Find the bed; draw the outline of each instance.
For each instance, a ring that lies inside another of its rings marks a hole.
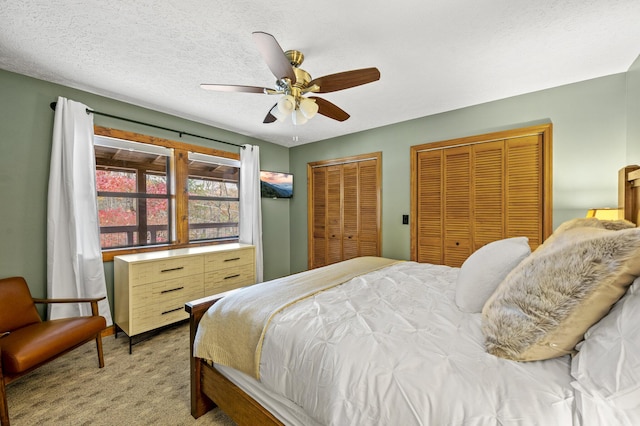
[[[640,312],[640,228],[636,228],[640,206],[640,166],[628,166],[619,172],[619,205],[623,220],[576,219],[565,223],[532,254],[524,237],[505,239],[482,247],[459,268],[380,258],[360,258],[190,302],[191,364],[191,411],[196,418],[217,405],[240,425],[408,424],[523,425],[640,424]]]

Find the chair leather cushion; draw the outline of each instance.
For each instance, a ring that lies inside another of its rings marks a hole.
[[[80,317],[51,320],[29,325],[13,331],[7,336],[0,338],[0,345],[2,352],[2,367],[4,375],[11,375],[18,374],[38,365],[83,342],[95,338],[97,334],[106,328],[106,322],[103,316],[90,316],[86,317]]]

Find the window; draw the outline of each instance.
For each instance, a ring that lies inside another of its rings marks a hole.
[[[222,158],[193,153],[189,153],[189,166],[188,189],[189,203],[188,207],[189,215],[189,241],[195,241],[234,237],[238,237],[239,207],[239,162]]]
[[[239,229],[239,155],[213,149],[96,126],[95,131],[96,178],[101,245],[104,259],[109,260],[112,256],[132,251],[144,251],[171,248],[222,240],[237,240]]]
[[[95,137],[94,141],[96,160],[96,182],[101,244],[103,249],[166,244],[170,242],[170,215],[171,199],[167,172],[170,168],[171,149],[111,138]]]

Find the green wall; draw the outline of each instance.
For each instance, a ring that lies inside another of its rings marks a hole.
[[[640,165],[640,55],[632,65],[627,73],[627,159],[627,163]]]
[[[261,167],[268,170],[289,171],[289,149],[284,147],[118,101],[85,92],[0,70],[0,277],[24,276],[29,284],[34,297],[46,297],[46,222],[48,177],[54,113],[48,105],[60,96],[83,103],[95,110],[234,143],[260,145]],[[266,280],[289,274],[289,200],[277,200],[263,199],[264,276]],[[93,117],[96,124],[238,153],[236,147],[187,136],[180,138],[178,134],[97,115]],[[109,299],[113,300],[113,263],[107,262],[105,268]]]
[[[410,214],[410,147],[419,144],[545,123],[553,122],[553,206],[554,228],[569,218],[584,216],[589,207],[617,205],[617,170],[627,163],[626,91],[626,73],[610,76],[536,92],[426,117],[315,143],[290,148],[290,170],[297,176],[306,176],[306,164],[310,162],[382,150],[382,256],[406,260],[410,258],[410,227],[401,223],[402,214]],[[291,206],[291,272],[303,271],[307,267],[306,200],[306,187],[298,185]]]

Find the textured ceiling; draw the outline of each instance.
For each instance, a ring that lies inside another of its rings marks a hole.
[[[286,146],[303,144],[542,89],[626,71],[640,53],[640,0],[516,0],[344,1],[330,0],[318,2],[187,0],[156,1],[36,0],[0,0],[0,68],[146,107]],[[380,81],[346,90],[320,95],[348,112],[352,117],[343,123],[319,115],[300,127],[290,122],[266,124],[261,122],[277,98],[261,94],[212,92],[199,89],[199,83],[233,84],[275,87],[275,79],[262,59],[250,33],[260,30],[274,35],[284,50],[295,49],[304,52],[305,60],[301,67],[315,77],[374,65],[382,72]]]

